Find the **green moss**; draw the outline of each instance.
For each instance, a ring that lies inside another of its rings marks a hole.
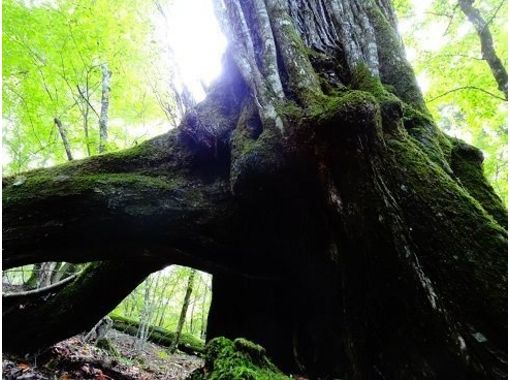
[[[95,344],[97,347],[102,349],[107,352],[116,357],[119,357],[120,355],[119,351],[116,348],[108,339],[104,338],[98,340]]]
[[[175,332],[156,326],[151,325],[149,328],[150,334],[148,338],[151,342],[165,346],[170,347],[175,339]],[[180,337],[178,348],[180,350],[192,354],[201,354],[204,350],[204,342],[191,335],[183,332]],[[114,323],[113,327],[118,330],[131,335],[136,336],[140,323],[136,321],[116,315],[110,315]]]
[[[36,169],[16,176],[8,177],[2,179],[4,187],[14,185],[23,190],[21,185],[32,184],[37,185],[37,183],[49,179],[57,183],[65,183],[69,181],[76,180],[75,184],[80,188],[79,178],[91,179],[95,176],[115,174],[129,176],[130,173],[138,172],[134,175],[145,175],[149,177],[156,177],[155,173],[157,168],[164,165],[162,172],[166,176],[170,176],[178,163],[175,156],[179,156],[183,153],[178,149],[172,149],[172,145],[176,145],[175,132],[153,138],[132,148],[116,152],[104,154],[80,160],[76,160],[49,168]],[[170,158],[169,151],[173,152]]]
[[[295,102],[287,100],[282,101],[278,100],[275,105],[275,108],[277,112],[282,118],[286,120],[288,125],[291,125],[299,122],[304,114],[303,109],[298,106]]]
[[[507,233],[473,196],[438,165],[434,163],[411,137],[388,140],[388,146],[394,161],[385,160],[385,165],[392,167],[386,171],[393,173],[394,179],[386,182],[392,184],[392,191],[403,211],[403,217],[423,258],[424,266],[429,262],[441,262],[439,266],[427,267],[426,272],[430,274],[431,281],[449,285],[439,287],[447,295],[446,299],[461,299],[458,312],[475,315],[482,310],[486,313],[494,313],[496,319],[504,315],[506,321],[506,283],[500,279],[506,278],[507,256]],[[451,277],[452,272],[456,273],[455,281]],[[464,286],[469,282],[471,286]]]
[[[320,102],[320,97],[322,94],[319,77],[313,67],[309,58],[310,50],[304,42],[285,9],[278,6],[272,10],[271,18],[278,21],[280,30],[276,34],[277,42],[281,51],[288,76],[288,86],[295,95],[298,101],[303,107]]]
[[[364,91],[352,90],[343,93],[340,97],[330,97],[318,107],[313,110],[314,114],[310,116],[316,120],[319,130],[324,129],[329,134],[343,134],[354,134],[365,133],[382,138],[381,122],[378,101],[371,93]]]
[[[12,181],[4,186],[3,196],[6,201],[13,202],[27,200],[33,198],[41,198],[51,196],[65,196],[67,197],[87,192],[92,193],[107,193],[124,190],[131,192],[142,191],[145,189],[153,191],[158,190],[171,190],[183,184],[181,178],[172,178],[155,175],[147,175],[140,173],[122,173],[74,174],[66,174],[59,167],[41,170],[38,170],[14,177]]]
[[[253,190],[259,191],[262,187],[271,185],[277,181],[276,175],[280,170],[284,164],[281,134],[276,128],[265,128],[256,140],[250,137],[246,130],[242,127],[238,127],[232,135],[231,142],[231,153],[230,182],[232,191],[237,195],[244,194],[248,196],[253,195]]]
[[[264,348],[243,338],[238,338],[233,341],[223,337],[218,337],[210,341],[206,347],[206,359],[205,368],[194,372],[189,379],[192,380],[289,380],[290,378],[286,376],[271,362],[267,356]]]
[[[352,77],[350,85],[352,89],[364,91],[369,92],[377,98],[379,98],[387,95],[389,96],[391,95],[382,84],[379,78],[378,78],[371,73],[368,67],[365,63],[358,63],[352,73]]]
[[[382,125],[385,132],[392,133],[402,133],[404,112],[405,105],[393,92],[388,90],[388,87],[392,88],[392,86],[383,85],[378,77],[373,75],[366,64],[360,63],[354,69],[350,85],[352,89],[368,92],[374,96],[379,103],[382,117]]]
[[[467,190],[482,206],[489,214],[493,216],[500,225],[507,228],[507,212],[501,200],[496,194],[494,190],[485,177],[483,171],[483,155],[481,151],[476,148],[465,143],[457,139],[452,139],[453,145],[451,156],[451,166],[454,173],[461,183]]]
[[[367,8],[376,36],[380,66],[380,74],[382,82],[393,87],[395,93],[401,100],[428,114],[421,92],[415,78],[414,73],[410,65],[406,60],[403,45],[397,32],[377,6],[372,6]]]
[[[377,101],[371,93],[364,91],[353,90],[351,91],[347,91],[342,93],[337,96],[324,98],[324,101],[313,109],[310,110],[312,117],[326,118],[330,118],[332,114],[352,112],[360,107],[377,104]]]
[[[432,124],[434,122],[431,116],[427,113],[425,113],[411,106],[406,104],[404,107],[404,121],[406,125],[406,129],[412,129],[428,123]]]
[[[442,168],[446,173],[451,174],[452,172],[448,162],[452,146],[448,138],[436,125],[430,115],[412,106],[405,104],[403,110],[403,117],[404,127],[413,138],[419,143],[430,159]]]

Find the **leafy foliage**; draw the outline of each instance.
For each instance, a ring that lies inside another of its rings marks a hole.
[[[101,64],[107,64],[112,74],[109,122],[109,150],[131,146],[151,128],[153,134],[163,131],[165,117],[158,104],[150,74],[154,69],[150,63],[156,60],[157,48],[150,43],[152,25],[150,19],[153,10],[151,1],[117,0],[86,0],[78,2],[69,0],[30,2],[18,0],[5,0],[3,4],[3,74],[4,170],[9,173],[16,173],[35,167],[45,166],[65,161],[64,149],[54,123],[54,118],[59,118],[66,129],[74,156],[81,157],[97,153],[98,140],[98,122],[101,94]]]
[[[141,284],[122,302],[113,310],[114,319],[124,318],[128,320],[140,321],[142,320],[152,326],[150,331],[158,328],[170,331],[176,331],[181,308],[184,300],[188,278],[191,268],[179,266],[172,266],[153,274]],[[211,275],[203,272],[197,272],[194,289],[191,295],[190,305],[182,332],[197,339],[204,339],[208,312],[212,298],[211,285]],[[146,290],[147,283],[151,283],[149,295]]]
[[[480,41],[473,26],[459,8],[456,0],[436,0],[429,2],[413,2],[406,0],[398,0],[396,3],[400,18],[400,27],[409,56],[412,62],[426,99],[427,105],[442,129],[448,133],[482,149],[485,157],[484,170],[489,180],[503,201],[507,204],[507,106],[487,63],[481,55]],[[503,60],[504,67],[508,67],[507,56],[507,2],[499,0],[476,1],[474,5],[480,10],[484,19],[488,22],[498,56]]]

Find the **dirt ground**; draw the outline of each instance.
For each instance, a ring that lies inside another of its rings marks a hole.
[[[70,338],[55,345],[39,355],[22,358],[3,355],[3,380],[80,380],[84,379],[99,380],[155,380],[159,379],[172,380],[183,380],[194,370],[202,366],[203,362],[202,358],[181,353],[169,354],[168,349],[150,342],[146,342],[142,351],[136,351],[134,343],[136,338],[113,329],[108,332],[107,337],[116,351],[102,349],[91,343],[83,343],[81,335]]]

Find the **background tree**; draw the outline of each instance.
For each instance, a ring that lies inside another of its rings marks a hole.
[[[3,3],[3,19],[8,20],[3,27],[3,91],[4,145],[7,149],[8,163],[3,169],[11,173],[18,173],[31,167],[65,162],[64,147],[69,160],[71,154],[79,158],[103,152],[106,148],[106,135],[110,133],[109,148],[132,146],[150,127],[154,131],[161,122],[163,115],[153,91],[154,87],[146,62],[151,62],[155,56],[157,42],[150,44],[152,7],[152,2],[98,1],[73,1],[41,2],[35,5],[16,0],[9,0]],[[58,132],[63,137],[64,146],[58,140]],[[131,133],[124,133],[129,124]]]
[[[176,351],[185,322],[193,290],[196,272],[192,268],[189,272],[185,295],[181,310],[177,326],[175,339],[170,349],[173,354]]]

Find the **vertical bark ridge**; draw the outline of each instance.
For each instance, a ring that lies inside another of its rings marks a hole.
[[[322,93],[318,77],[312,66],[303,41],[299,35],[295,24],[289,14],[287,6],[283,0],[266,0],[268,12],[271,16],[271,26],[278,47],[281,60],[283,65],[282,69],[286,72],[288,79],[287,86],[303,107],[306,107],[311,101],[313,104]]]
[[[261,44],[262,45],[257,53],[259,65],[260,69],[267,80],[271,91],[276,97],[280,99],[284,97],[283,86],[279,74],[277,59],[277,51],[273,33],[270,27],[270,19],[265,5],[263,0],[253,0],[253,16],[255,22],[251,24],[256,27],[256,34],[260,34]],[[246,6],[246,2],[242,4]]]
[[[231,53],[244,79],[251,89],[254,98],[259,109],[260,116],[265,125],[276,127],[278,130],[283,131],[283,123],[275,108],[273,97],[281,95],[281,90],[279,89],[278,82],[270,81],[270,85],[264,78],[260,69],[257,64],[255,47],[250,29],[248,26],[244,12],[239,2],[230,0],[225,2],[225,9],[229,23],[225,23],[228,27],[227,34],[230,38],[230,42],[233,48]],[[272,59],[267,62],[264,71],[271,72],[274,68]],[[266,33],[261,40],[263,41],[270,37]],[[263,11],[258,11],[259,17],[263,15]],[[272,78],[276,75],[274,72]],[[269,56],[271,52],[269,49]]]

